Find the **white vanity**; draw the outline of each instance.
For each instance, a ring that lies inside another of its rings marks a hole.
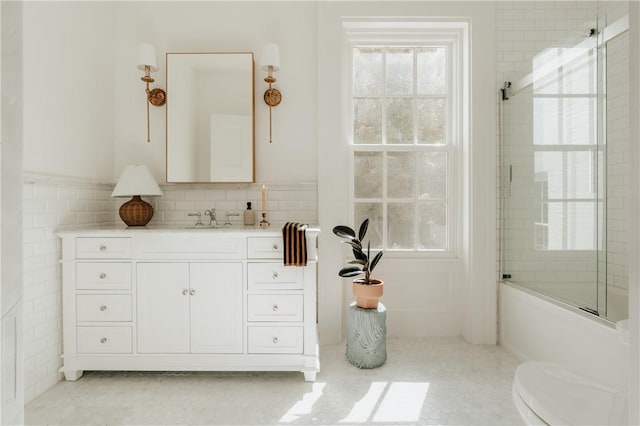
[[[281,229],[276,227],[266,230],[251,227],[222,229],[81,229],[61,231],[63,286],[63,372],[67,380],[78,380],[86,370],[230,371],[302,371],[306,381],[314,381],[319,368],[316,319],[317,227],[306,230],[308,262],[306,267],[284,267]]]

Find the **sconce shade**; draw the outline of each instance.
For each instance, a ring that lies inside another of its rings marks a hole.
[[[149,43],[140,43],[139,47],[138,64],[138,69],[144,71],[146,66],[150,66],[150,71],[154,72],[158,70],[156,51],[155,46]]]
[[[123,171],[112,193],[112,197],[127,197],[132,196],[132,199],[122,205],[119,210],[120,218],[129,226],[144,226],[150,221],[153,216],[153,207],[148,203],[141,199],[140,195],[149,196],[161,196],[162,192],[146,166],[142,165],[127,165]]]
[[[261,69],[264,71],[269,71],[269,66],[272,66],[272,71],[279,71],[280,65],[279,48],[277,44],[273,43],[268,43],[263,46],[261,61]]]

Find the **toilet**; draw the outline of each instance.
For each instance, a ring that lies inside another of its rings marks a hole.
[[[515,406],[527,425],[626,425],[628,421],[628,395],[624,392],[602,384],[560,365],[542,362],[527,362],[520,365],[515,372],[512,391]]]

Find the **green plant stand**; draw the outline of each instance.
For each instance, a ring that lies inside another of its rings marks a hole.
[[[379,304],[377,309],[365,309],[357,307],[355,302],[351,302],[348,311],[348,330],[346,356],[350,363],[359,368],[369,369],[378,367],[385,363],[387,357],[386,350],[386,309],[382,303]]]

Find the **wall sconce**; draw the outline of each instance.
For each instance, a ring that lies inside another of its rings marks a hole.
[[[146,83],[147,109],[147,142],[150,142],[149,117],[149,104],[156,106],[163,106],[166,102],[166,92],[159,88],[149,89],[149,84],[155,81],[149,74],[158,70],[155,46],[148,43],[141,43],[139,46],[139,54],[138,69],[144,71],[145,75],[140,79]]]
[[[262,53],[261,64],[261,68],[263,71],[267,71],[268,75],[263,80],[268,83],[269,87],[264,94],[264,100],[267,105],[269,105],[269,143],[272,143],[272,121],[271,108],[280,104],[282,97],[281,93],[277,88],[272,88],[272,84],[276,82],[276,78],[272,74],[280,69],[279,50],[279,46],[273,43],[269,43],[264,45]]]

